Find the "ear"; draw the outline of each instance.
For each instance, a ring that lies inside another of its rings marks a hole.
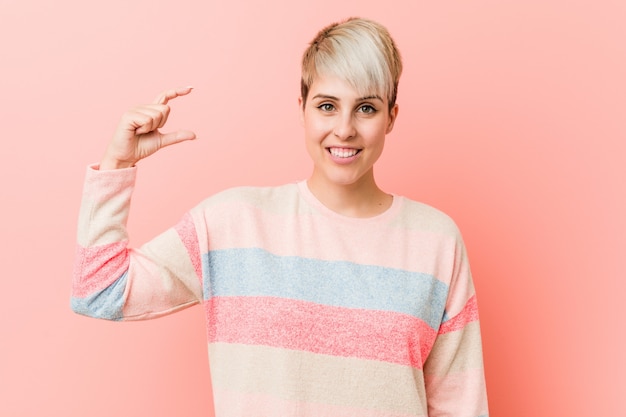
[[[301,96],[298,99],[298,104],[300,111],[300,121],[303,126],[304,124],[304,102]]]
[[[386,134],[390,133],[394,127],[395,121],[397,117],[399,109],[398,104],[396,103],[389,112],[389,120],[388,125],[386,130]]]

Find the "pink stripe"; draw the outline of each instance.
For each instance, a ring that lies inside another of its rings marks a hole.
[[[478,320],[478,308],[476,300],[476,296],[472,296],[467,302],[465,306],[461,312],[451,319],[447,321],[441,325],[439,330],[439,334],[443,334],[459,330],[466,326],[466,325],[470,323]]]
[[[179,235],[186,249],[192,263],[197,276],[202,285],[202,265],[199,246],[198,243],[198,238],[192,216],[188,212],[175,227],[175,229]]]
[[[352,309],[317,304],[308,302],[270,297],[214,297],[206,302],[208,333],[209,342],[217,342],[262,345],[343,357],[353,357],[399,364],[421,369],[437,334],[425,323],[414,317],[393,312]],[[420,335],[426,338],[421,340]]]
[[[419,415],[376,409],[368,409],[360,407],[346,406],[316,402],[306,402],[273,397],[269,395],[252,393],[240,393],[214,388],[215,413],[220,416],[227,417],[250,416],[291,416],[302,415],[320,417],[415,417]]]
[[[76,262],[74,267],[73,276],[72,296],[82,298],[98,292],[106,288],[122,276],[123,273],[128,270],[129,260],[127,249],[127,240],[110,244],[85,248],[77,245]]]

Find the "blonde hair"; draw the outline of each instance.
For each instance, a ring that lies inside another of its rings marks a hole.
[[[303,55],[302,62],[301,95],[304,104],[311,86],[316,77],[323,75],[338,77],[346,81],[357,91],[365,96],[374,93],[387,97],[390,110],[395,104],[399,79],[402,71],[402,64],[400,54],[394,42],[386,28],[377,22],[360,18],[350,18],[344,21],[332,24],[322,29],[311,42]]]

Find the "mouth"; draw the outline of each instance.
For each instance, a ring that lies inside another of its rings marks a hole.
[[[362,149],[347,148],[335,147],[331,147],[327,148],[327,150],[333,157],[338,158],[349,158],[353,157],[362,151],[360,150]]]

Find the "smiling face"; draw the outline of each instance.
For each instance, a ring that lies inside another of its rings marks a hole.
[[[373,166],[382,153],[386,134],[392,130],[397,113],[397,104],[390,109],[388,99],[383,95],[375,93],[364,95],[360,94],[347,82],[334,76],[319,76],[313,82],[304,103],[300,97],[301,117],[305,132],[306,148],[314,163],[314,171],[308,183],[315,187],[356,186],[367,190],[370,186],[376,188],[373,173]]]

